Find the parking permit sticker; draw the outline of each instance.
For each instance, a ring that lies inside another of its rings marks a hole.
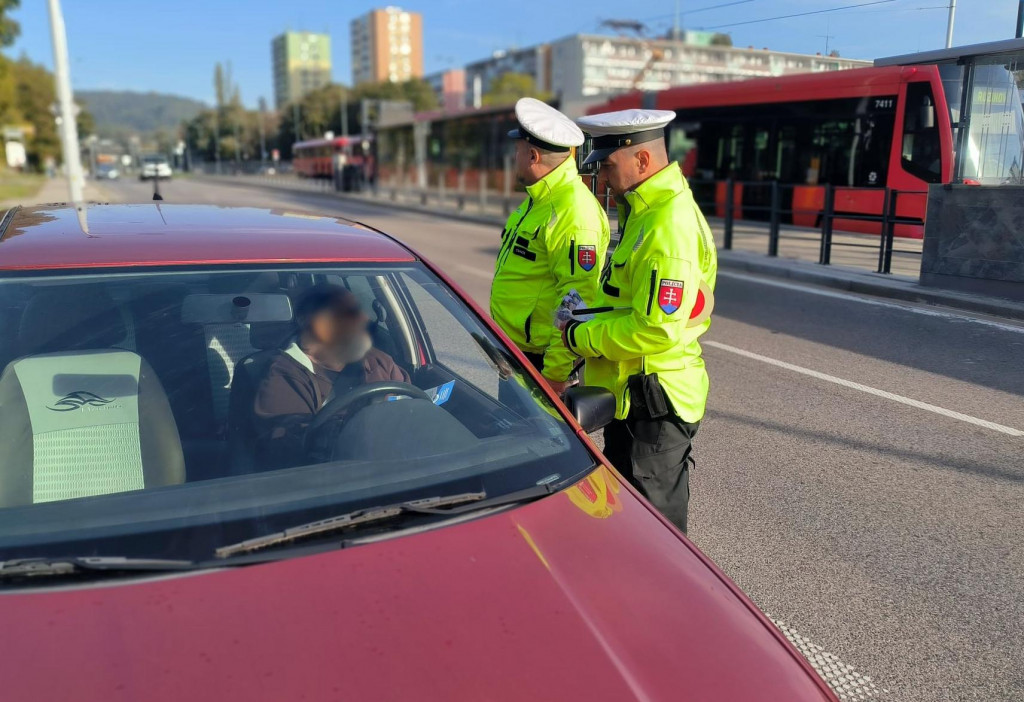
[[[450,381],[438,387],[426,391],[435,405],[441,405],[448,401],[450,398],[454,389],[455,381]]]

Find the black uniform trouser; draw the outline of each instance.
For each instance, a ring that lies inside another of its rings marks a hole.
[[[695,464],[692,450],[692,441],[698,431],[700,423],[687,423],[672,414],[660,419],[639,419],[631,416],[624,420],[615,420],[604,429],[605,446],[604,453],[615,468],[665,516],[685,533],[687,529],[687,519],[689,496],[689,471]]]
[[[544,359],[544,353],[523,352],[526,357],[535,368],[539,372],[543,371]]]

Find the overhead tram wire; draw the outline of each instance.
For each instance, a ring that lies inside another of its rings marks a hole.
[[[871,1],[824,9],[756,19],[710,26],[702,29],[711,30],[787,19],[828,13],[857,8],[877,5],[888,4],[899,1],[897,0],[871,0]]]
[[[731,0],[733,1],[707,6],[701,7],[690,10],[684,10],[679,13],[682,15],[688,15],[718,9],[755,2],[760,0]],[[673,18],[674,13],[645,18],[641,21],[648,22],[658,20]]]

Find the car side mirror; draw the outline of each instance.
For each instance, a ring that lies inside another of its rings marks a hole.
[[[566,391],[563,398],[564,403],[576,420],[585,431],[590,433],[606,426],[614,419],[616,410],[616,400],[614,394],[607,389],[590,386],[575,386]]]

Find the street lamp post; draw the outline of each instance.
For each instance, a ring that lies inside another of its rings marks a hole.
[[[75,112],[70,82],[66,30],[59,0],[48,0],[54,57],[54,71],[59,113],[58,121],[64,162],[67,173],[70,200],[76,204],[83,200],[84,179],[81,164]]]
[[[946,48],[951,48],[953,40],[953,33],[956,5],[956,0],[950,0],[949,7],[949,11],[947,27]]]

